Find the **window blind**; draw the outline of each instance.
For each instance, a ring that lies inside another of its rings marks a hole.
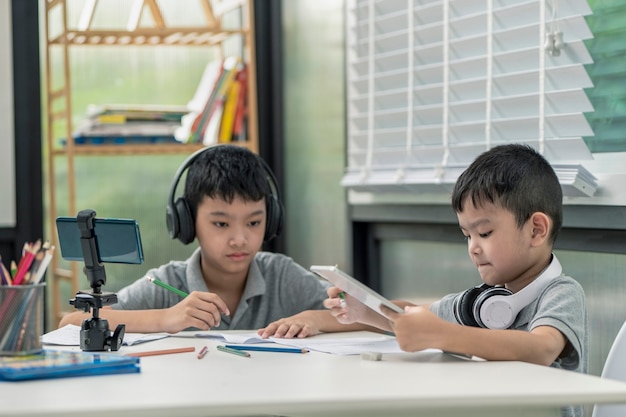
[[[498,144],[511,143],[526,143],[540,151],[553,166],[567,196],[593,195],[597,186],[595,177],[581,164],[592,157],[582,137],[594,135],[584,115],[594,110],[584,90],[593,86],[583,66],[592,62],[583,40],[593,37],[584,18],[591,12],[585,0],[354,0],[347,3],[347,144],[348,162],[342,185],[352,190],[370,192],[412,192],[449,190],[461,172],[482,152]],[[546,40],[562,33],[563,45],[546,49]]]

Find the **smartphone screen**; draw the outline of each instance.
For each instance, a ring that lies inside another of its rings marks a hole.
[[[143,253],[138,223],[134,220],[128,219],[104,218],[94,218],[94,232],[99,255],[99,262],[114,263],[139,264],[143,263]],[[76,218],[68,217],[58,217],[56,222],[62,259],[73,261],[83,261],[83,257],[80,238],[80,233]]]

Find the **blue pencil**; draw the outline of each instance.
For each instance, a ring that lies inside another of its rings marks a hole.
[[[273,352],[294,353],[308,353],[309,350],[301,348],[279,347],[260,346],[240,345],[226,345],[226,347],[233,349],[247,351],[260,351]]]

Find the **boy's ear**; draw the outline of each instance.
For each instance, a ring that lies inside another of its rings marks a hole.
[[[550,234],[550,230],[552,223],[550,218],[544,213],[540,212],[536,212],[531,215],[530,221],[532,226],[532,239],[533,243],[540,244],[547,240]]]

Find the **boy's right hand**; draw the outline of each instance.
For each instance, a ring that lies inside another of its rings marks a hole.
[[[327,289],[328,298],[323,303],[326,308],[330,309],[331,314],[336,318],[338,322],[344,324],[361,323],[365,323],[369,308],[348,294],[344,292],[344,300],[340,299],[340,295],[343,291],[337,287],[331,287]]]
[[[224,301],[216,293],[193,291],[175,306],[165,309],[162,321],[163,332],[174,333],[193,327],[202,330],[208,330],[220,324],[222,314],[229,316],[230,313]]]

